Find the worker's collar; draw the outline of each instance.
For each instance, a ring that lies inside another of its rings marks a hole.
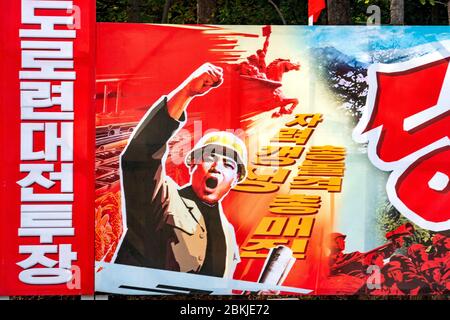
[[[194,201],[198,204],[205,207],[213,208],[217,208],[218,206],[218,202],[211,204],[205,202],[200,199],[194,191],[192,187],[192,185],[188,185],[180,189],[180,193],[182,196]]]

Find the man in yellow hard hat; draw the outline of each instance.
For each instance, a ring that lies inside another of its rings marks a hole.
[[[192,74],[176,89],[166,97],[162,98],[152,106],[133,132],[128,144],[121,156],[121,177],[124,220],[126,224],[125,234],[115,256],[115,263],[222,277],[232,277],[236,266],[239,261],[239,253],[233,226],[229,223],[222,210],[221,201],[236,184],[244,180],[246,175],[247,152],[244,142],[233,134],[226,132],[213,132],[204,136],[187,156],[184,163],[189,167],[191,178],[189,184],[181,187],[166,175],[164,163],[167,156],[167,143],[185,123],[185,110],[193,98],[205,94],[223,82],[223,70],[211,64],[204,64]]]

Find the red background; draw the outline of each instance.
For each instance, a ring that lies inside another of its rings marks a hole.
[[[20,244],[39,244],[38,237],[18,238],[18,232],[20,221],[20,186],[16,183],[24,177],[20,172],[20,112],[19,71],[21,67],[21,60],[19,30],[21,26],[21,1],[0,1],[0,10],[3,14],[0,24],[1,56],[0,62],[2,73],[0,78],[1,104],[0,137],[1,141],[0,192],[1,201],[0,218],[0,295],[32,295],[93,294],[94,287],[93,240],[94,156],[94,110],[93,106],[94,86],[95,19],[95,2],[90,0],[74,0],[73,4],[81,8],[81,28],[77,30],[77,36],[74,42],[74,63],[77,76],[74,86],[75,99],[74,104],[75,111],[74,130],[74,190],[73,217],[74,237],[54,237],[54,244],[63,243],[72,243],[72,251],[78,252],[78,259],[71,264],[80,268],[81,288],[70,289],[65,285],[28,285],[20,282],[18,277],[22,269],[15,264],[28,256],[18,254]],[[47,14],[44,10],[38,14]],[[54,169],[58,170],[59,164]]]

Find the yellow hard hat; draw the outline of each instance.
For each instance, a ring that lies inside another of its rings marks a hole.
[[[185,162],[188,167],[190,167],[194,159],[202,158],[204,153],[214,153],[226,156],[232,159],[237,163],[238,169],[238,183],[245,179],[247,172],[246,168],[247,160],[247,151],[246,146],[242,140],[232,133],[223,131],[214,132],[208,133],[199,140],[191,151],[185,158]]]

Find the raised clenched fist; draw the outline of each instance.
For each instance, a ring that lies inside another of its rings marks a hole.
[[[188,79],[185,81],[184,90],[188,96],[193,97],[205,94],[213,88],[218,87],[223,81],[223,69],[214,65],[210,63],[205,63],[190,75]]]

